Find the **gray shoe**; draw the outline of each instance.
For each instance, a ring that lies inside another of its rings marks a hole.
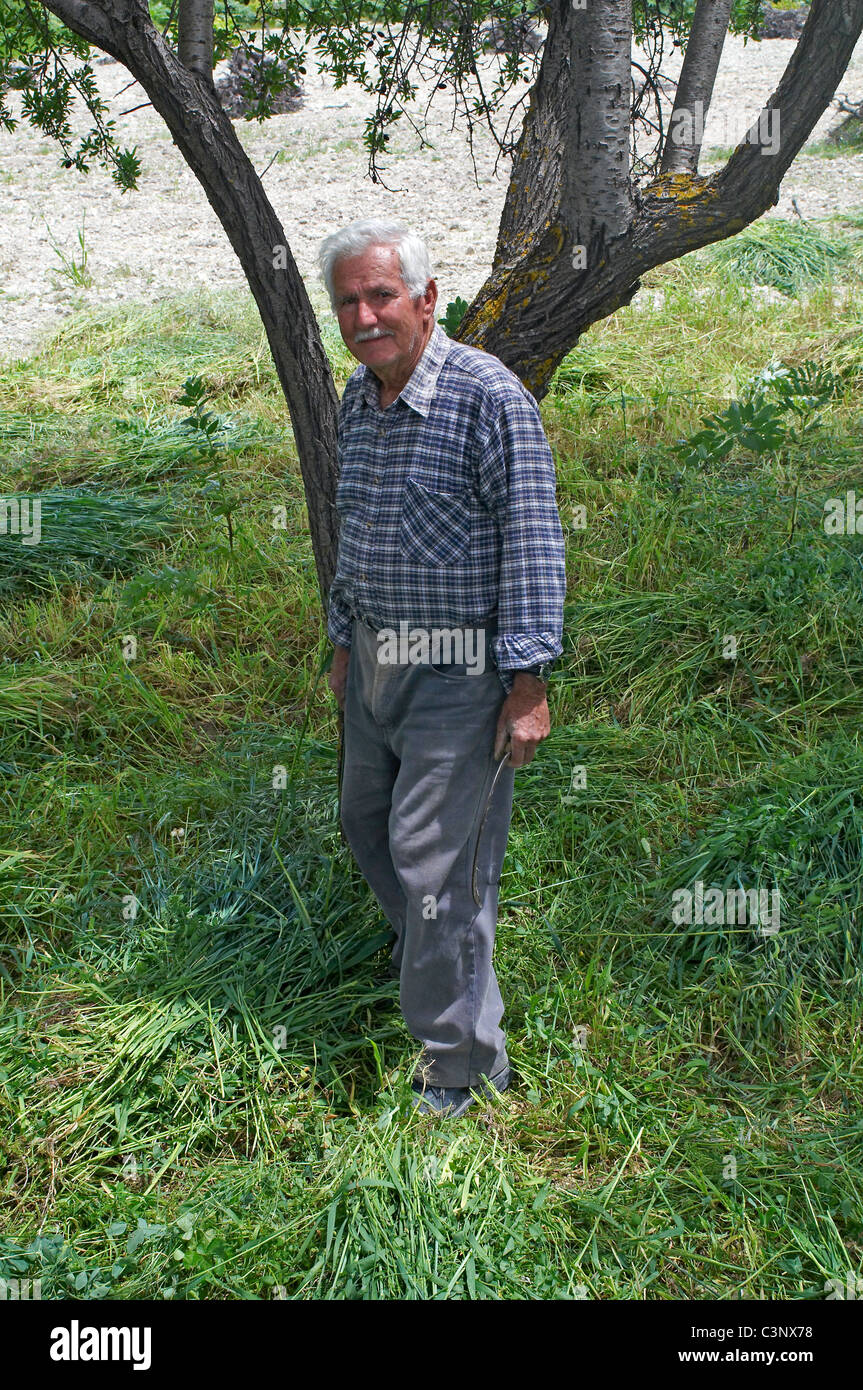
[[[413,1093],[412,1104],[420,1115],[432,1114],[448,1118],[456,1118],[464,1114],[469,1107],[474,1104],[475,1096],[470,1089],[427,1086],[415,1081],[412,1086]],[[482,1096],[491,1095],[491,1086],[498,1092],[506,1091],[510,1083],[510,1069],[508,1065],[500,1072],[489,1078],[489,1083],[479,1085],[472,1089]]]

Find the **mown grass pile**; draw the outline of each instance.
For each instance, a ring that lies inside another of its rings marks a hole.
[[[772,287],[790,295],[822,282],[831,272],[855,272],[854,241],[844,236],[831,235],[807,221],[790,222],[777,218],[756,221],[734,237],[714,244],[702,253],[703,259],[720,270],[750,282]]]
[[[563,365],[542,410],[557,462],[569,577],[564,662],[551,690],[553,734],[517,781],[497,950],[515,1085],[456,1123],[418,1119],[408,1104],[416,1046],[406,1034],[387,972],[387,926],[338,836],[335,709],[322,675],[327,653],[297,462],[283,402],[252,305],[214,294],[69,319],[47,348],[0,371],[2,496],[42,498],[42,544],[0,535],[0,906],[0,1203],[0,1276],[41,1278],[43,1298],[816,1298],[862,1264],[861,935],[863,928],[863,539],[824,527],[826,501],[862,495],[863,308],[854,280],[860,219],[848,217],[841,256],[821,254],[775,303],[753,293],[752,256],[692,257],[654,273],[634,304],[593,329]],[[696,887],[780,894],[781,924],[674,918],[675,895]],[[329,322],[325,332],[340,387],[352,367]]]

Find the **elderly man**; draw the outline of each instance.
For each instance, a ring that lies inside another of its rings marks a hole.
[[[423,1047],[412,1086],[421,1113],[460,1115],[473,1101],[472,1091],[506,1090],[510,1074],[502,1023],[503,1005],[492,962],[500,875],[511,817],[514,769],[528,764],[550,728],[545,689],[550,667],[560,654],[565,583],[564,541],[555,501],[555,470],[534,398],[496,357],[449,340],[434,320],[437,292],[424,242],[397,223],[368,218],[324,239],[319,262],[344,342],[361,365],[347,382],[339,415],[339,551],[327,627],[335,648],[328,682],[345,716],[341,818],[346,837],[396,936],[392,956],[406,1025]]]

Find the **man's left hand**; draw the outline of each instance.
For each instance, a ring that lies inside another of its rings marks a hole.
[[[495,759],[499,759],[503,753],[507,738],[511,738],[509,764],[515,767],[527,766],[533,759],[538,743],[547,737],[550,731],[550,719],[546,695],[546,684],[535,677],[523,672],[515,673],[513,688],[502,705],[498,720],[494,752]]]

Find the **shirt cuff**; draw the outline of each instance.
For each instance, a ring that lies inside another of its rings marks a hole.
[[[353,619],[348,609],[342,604],[336,600],[331,599],[329,605],[327,630],[329,638],[335,644],[349,649],[351,645]]]
[[[512,676],[519,670],[555,661],[562,653],[562,643],[559,634],[550,630],[526,633],[498,633],[493,640],[493,650],[495,661],[501,674],[507,673]]]

